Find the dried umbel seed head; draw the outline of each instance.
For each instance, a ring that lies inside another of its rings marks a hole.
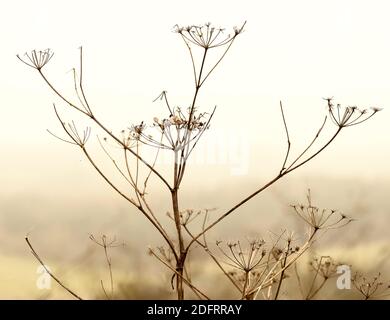
[[[182,119],[179,115],[173,115],[169,118],[169,122],[174,125],[178,125],[179,126],[186,123],[187,122],[186,119]]]
[[[29,53],[26,52],[23,57],[24,57],[24,59],[18,55],[17,56],[19,60],[20,60],[27,65],[31,67],[40,71],[46,64],[50,61],[54,54],[51,50],[52,49],[47,49],[42,51],[33,50]]]
[[[181,107],[176,107],[172,109],[169,107],[170,114],[168,118],[161,119],[157,117],[153,117],[153,122],[151,126],[146,126],[144,122],[139,125],[133,125],[130,129],[132,139],[149,146],[176,151],[185,149],[195,145],[202,135],[205,130],[209,128],[209,124],[213,115],[215,110],[207,117],[207,112],[198,113],[195,107],[192,113],[190,107],[187,113],[182,111]],[[147,129],[153,128],[158,130],[157,134],[156,134]],[[160,97],[165,97],[165,92],[159,96]],[[191,135],[187,134],[191,131]],[[189,120],[191,114],[191,120]]]
[[[380,272],[375,276],[373,278],[369,279],[362,274],[357,272],[353,275],[352,279],[352,283],[355,288],[359,293],[363,295],[366,300],[371,299],[378,299],[384,297],[390,296],[389,287],[390,289],[390,283],[381,281],[381,274]]]
[[[218,248],[223,255],[227,259],[226,262],[227,264],[245,272],[249,272],[255,269],[261,262],[266,254],[266,250],[261,247],[266,243],[262,240],[257,239],[255,240],[247,240],[247,243],[242,244],[240,241],[230,241],[226,243],[226,248],[224,248],[222,241],[218,241],[216,244]]]
[[[203,25],[197,25],[185,26],[185,27],[177,25],[174,26],[174,32],[180,34],[186,42],[207,49],[223,46],[229,43],[235,39],[235,37],[242,33],[246,22],[240,27],[234,27],[232,33],[225,34],[225,29],[221,28],[217,28],[211,25],[211,23],[206,23]]]
[[[259,239],[255,238],[255,239],[248,240],[249,242],[249,244],[253,251],[255,248],[256,250],[261,249],[259,248],[265,245],[265,241],[263,239]]]
[[[316,257],[309,263],[312,268],[314,272],[316,272],[325,279],[328,279],[337,275],[337,268],[340,264],[341,263],[337,263],[329,256],[321,256],[320,258]]]
[[[354,220],[352,219],[334,209],[321,209],[317,207],[312,204],[310,189],[307,197],[308,205],[299,204],[291,206],[294,210],[297,215],[315,231],[322,229],[334,229],[342,227],[348,224]]]
[[[115,236],[112,238],[108,238],[104,233],[100,238],[100,240],[96,239],[96,238],[93,234],[89,234],[89,239],[99,246],[106,248],[112,248],[116,247],[125,246],[125,244],[123,243],[117,242],[117,240]]]
[[[333,98],[325,98],[326,102],[327,101],[330,117],[335,124],[340,128],[348,127],[360,124],[366,121],[378,112],[383,109],[375,107],[370,108],[360,109],[356,106],[342,107],[339,103],[334,108]]]
[[[131,135],[133,139],[139,140],[145,129],[145,124],[143,121],[138,125],[133,125],[129,128]]]
[[[198,210],[190,209],[186,209],[180,212],[181,221],[181,225],[186,226],[196,219],[200,217],[202,215],[206,215],[211,211],[213,211],[213,209],[202,209]]]
[[[292,205],[292,207],[299,217],[303,219],[311,228],[315,230],[326,229],[334,229],[342,227],[348,224],[354,220],[350,218],[344,214],[340,213],[336,210],[330,209],[321,209],[317,207],[312,206]]]
[[[283,252],[283,250],[277,247],[276,247],[274,248],[273,248],[271,252],[273,257],[274,257],[275,260],[278,260],[282,254]]]

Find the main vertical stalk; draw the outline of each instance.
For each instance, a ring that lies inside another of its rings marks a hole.
[[[180,214],[178,200],[178,189],[174,188],[172,191],[172,201],[174,217],[177,233],[179,246],[179,250],[178,259],[176,262],[176,270],[178,274],[176,276],[176,288],[178,300],[184,300],[183,275],[185,259],[185,251],[180,219]]]
[[[178,176],[178,151],[175,151],[174,168],[174,186],[171,192],[172,201],[173,213],[177,234],[177,238],[179,246],[179,251],[177,255],[176,264],[176,272],[177,270],[176,279],[176,288],[178,300],[184,300],[183,275],[185,259],[185,249],[184,242],[182,234],[181,222],[180,217],[180,212],[178,200],[179,181]]]
[[[178,192],[181,181],[184,174],[185,163],[186,163],[185,157],[186,151],[188,151],[191,134],[191,128],[192,120],[195,110],[195,105],[200,87],[202,82],[202,73],[204,68],[208,47],[205,48],[202,61],[198,77],[196,81],[195,91],[192,103],[189,112],[188,124],[186,133],[183,139],[184,143],[183,147],[181,151],[180,162],[179,161],[179,151],[175,149],[174,178],[174,185],[171,191],[173,211],[179,246],[178,258],[176,260],[176,288],[178,300],[183,300],[184,298],[183,278],[185,261],[187,255],[187,251],[185,247],[182,232],[178,199]]]

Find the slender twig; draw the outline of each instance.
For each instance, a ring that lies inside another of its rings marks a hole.
[[[127,146],[117,137],[109,130],[96,118],[94,114],[86,112],[78,107],[63,96],[51,83],[46,77],[41,70],[38,70],[40,74],[44,80],[55,93],[64,101],[73,108],[87,116],[91,119],[104,131],[108,134],[111,138],[122,146],[151,170],[154,174],[158,176],[163,183],[171,190],[171,187],[164,177],[157,171],[145,160],[137,154],[137,153]]]
[[[280,172],[280,174],[286,169],[285,167],[288,160],[289,155],[290,151],[291,145],[288,128],[287,125],[283,109],[282,103],[280,100],[280,108],[282,116],[284,126],[286,134],[287,140],[287,149],[283,164],[282,165]]]
[[[109,271],[110,282],[110,286],[111,290],[110,299],[114,298],[113,297],[114,291],[114,283],[113,279],[112,266],[111,259],[108,254],[107,245],[105,241],[105,239],[103,243],[105,245],[103,246],[106,260]]]
[[[312,243],[312,241],[318,230],[314,230],[311,234],[306,242],[300,249],[293,259],[292,259],[285,264],[286,265],[274,274],[272,275],[273,272],[282,259],[284,255],[281,255],[262,282],[256,289],[252,290],[249,294],[255,293],[254,298],[255,299],[258,294],[262,289],[263,288],[272,283],[274,278],[280,274],[282,272],[287,269],[299,259],[310,247]],[[273,276],[269,279],[268,279],[271,275]]]
[[[148,215],[146,211],[145,211],[140,203],[138,204],[132,199],[130,198],[116,187],[113,183],[102,171],[96,164],[86,149],[84,144],[76,140],[68,130],[65,125],[58,113],[56,108],[54,104],[54,108],[56,115],[64,130],[68,135],[82,150],[84,154],[88,160],[103,179],[121,196],[134,206],[150,221],[163,237],[168,244],[174,252],[176,259],[177,257],[174,246],[168,235],[166,234],[165,230],[160,227],[158,223],[156,223],[152,217]]]
[[[315,284],[317,278],[321,267],[322,261],[324,257],[322,255],[318,264],[316,270],[315,268],[315,273],[312,279],[311,284],[309,288],[308,292],[306,296],[306,300],[310,300],[312,296],[312,292],[314,288]]]
[[[294,165],[296,163],[301,159],[301,157],[305,155],[306,153],[313,145],[318,138],[324,127],[326,123],[327,119],[327,117],[325,117],[323,122],[320,128],[317,133],[313,139],[305,149],[296,157],[294,161],[292,161],[292,162],[287,169],[287,170],[291,169]]]
[[[175,273],[176,277],[180,277],[187,286],[198,293],[204,298],[208,300],[210,300],[210,298],[197,288],[180,273],[167,263],[163,260],[151,249],[150,248],[149,252],[162,263],[172,271]]]
[[[45,270],[50,276],[50,277],[54,280],[64,289],[74,297],[79,300],[83,300],[80,296],[63,284],[62,281],[57,278],[47,267],[43,261],[33,247],[27,235],[25,238],[25,240],[31,251],[33,255],[38,261]]]
[[[90,156],[85,147],[83,147],[82,150],[89,161],[96,170],[102,177],[116,192],[133,205],[140,210],[143,214],[153,225],[156,228],[166,241],[173,251],[175,254],[174,246],[172,242],[167,235],[154,220],[151,216],[149,216],[145,210],[132,199],[130,198],[117,188],[98,167]]]
[[[87,109],[90,115],[92,112],[83,89],[83,50],[81,45],[80,48],[80,78],[79,85],[82,95],[84,101]]]
[[[242,292],[241,288],[238,286],[236,282],[229,274],[221,264],[214,254],[212,253],[207,244],[204,244],[202,243],[198,240],[196,240],[196,243],[202,247],[205,251],[213,260],[219,268],[223,273],[230,281],[239,292]],[[194,238],[194,236],[188,228],[188,226],[184,224],[184,228],[186,231],[190,236],[190,237]]]
[[[322,289],[329,278],[323,278],[322,282],[320,284],[312,293],[313,294],[308,295],[306,299],[309,300],[314,298],[314,296],[316,296],[321,289]]]
[[[198,239],[203,233],[208,231],[240,207],[244,204],[263,191],[272,185],[286,175],[292,172],[300,167],[315,157],[328,147],[331,143],[337,136],[340,132],[342,128],[340,127],[332,137],[320,149],[311,156],[305,160],[291,168],[288,169],[279,174],[263,186],[254,192],[234,206],[221,216],[209,225],[205,230],[200,233],[188,244],[187,249],[194,243],[195,239]]]
[[[284,268],[286,264],[290,248],[291,243],[289,240],[288,243],[287,248],[284,254],[284,258],[281,262],[281,268],[284,270],[280,273],[280,277],[275,295],[274,300],[278,300],[277,299],[279,295],[283,280],[284,280],[284,277],[286,269],[284,269]]]
[[[298,270],[298,264],[296,264],[298,263],[294,264],[294,268],[297,279],[298,285],[302,298],[303,300],[304,298],[304,293],[302,283]]]
[[[117,163],[117,161],[112,157],[108,151],[104,146],[101,141],[99,137],[97,136],[98,141],[100,146],[109,159],[112,161],[115,167],[121,175],[131,186],[131,187],[136,188],[134,183],[131,180],[131,176],[129,173],[130,177],[130,178],[127,177],[123,171],[119,166]]]
[[[185,43],[187,48],[188,48],[191,59],[191,65],[192,63],[194,77],[195,85],[196,86],[198,82],[197,78],[196,67],[194,59],[192,52],[192,50],[185,37],[181,33],[182,38]]]
[[[204,78],[200,83],[200,86],[203,85],[203,84],[210,75],[220,63],[223,59],[231,47],[236,37],[232,38],[234,39],[231,39],[229,44],[227,48],[223,54],[217,62],[210,70]],[[236,35],[242,32],[247,22],[246,20],[241,27]],[[199,75],[199,79],[200,81],[200,77]]]
[[[142,193],[142,195],[145,195],[148,182],[152,172],[152,170],[149,170],[149,172],[146,177],[144,181],[144,187]],[[158,156],[159,158],[160,150],[162,149],[158,148],[154,160],[152,164],[152,168],[154,168],[157,162]],[[163,138],[163,134],[161,137],[161,142]]]

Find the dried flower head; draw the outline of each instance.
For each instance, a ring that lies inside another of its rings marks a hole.
[[[130,132],[131,135],[133,139],[138,140],[140,139],[143,134],[144,131],[146,127],[145,123],[143,121],[138,125],[133,125],[129,128]]]
[[[225,34],[225,29],[221,28],[217,28],[211,25],[211,23],[206,23],[202,25],[193,25],[184,27],[177,25],[174,26],[174,32],[180,34],[187,43],[191,43],[197,46],[207,49],[223,46],[229,43],[234,40],[236,36],[243,32],[243,29],[246,23],[246,22],[240,27],[234,27],[232,33]]]
[[[308,191],[307,199],[309,204],[305,205],[301,204],[291,206],[294,210],[297,215],[302,219],[315,231],[322,229],[333,229],[342,227],[348,224],[354,220],[350,218],[336,210],[332,209],[321,209],[317,207],[312,205],[311,198],[311,194],[309,189]]]
[[[38,70],[39,71],[40,70],[50,61],[54,54],[55,53],[50,50],[52,49],[45,49],[47,50],[40,51],[32,50],[31,53],[27,53],[27,51],[24,55],[25,59],[21,58],[18,54],[17,58],[27,65]]]
[[[314,257],[308,264],[312,267],[313,271],[317,272],[322,278],[327,279],[328,279],[337,275],[337,268],[340,264],[335,262],[330,256],[323,256],[319,257]]]
[[[375,299],[381,298],[390,295],[390,282],[385,282],[381,281],[381,272],[377,275],[370,279],[369,279],[362,274],[357,272],[352,278],[352,283],[355,288],[364,298],[366,300],[374,298]]]
[[[383,109],[375,107],[367,109],[360,109],[356,106],[343,107],[338,103],[335,108],[333,102],[333,98],[325,98],[326,102],[327,100],[329,114],[332,120],[339,128],[348,127],[360,124],[366,121],[378,112]]]
[[[265,241],[261,239],[254,239],[252,240],[247,240],[247,243],[245,247],[242,245],[240,241],[231,241],[226,243],[227,248],[223,248],[223,242],[219,241],[216,243],[218,248],[225,258],[227,258],[226,264],[227,264],[237,269],[245,272],[249,272],[256,268],[261,262],[266,254],[264,247]]]
[[[92,234],[90,234],[89,237],[90,240],[99,246],[103,247],[104,248],[111,248],[123,246],[125,245],[124,242],[117,242],[117,238],[115,236],[111,239],[108,238],[105,234],[101,235],[100,240],[96,239],[96,237]]]
[[[147,127],[143,121],[140,125],[134,125],[130,128],[131,138],[149,146],[176,151],[178,150],[182,150],[186,147],[192,148],[191,144],[195,144],[206,130],[209,128],[209,124],[215,111],[215,107],[210,115],[206,112],[197,113],[196,110],[192,113],[191,121],[188,120],[190,116],[190,108],[188,108],[187,112],[183,112],[181,108],[175,107],[176,108],[170,109],[171,113],[168,118],[161,119],[155,116],[151,125]],[[157,135],[149,130],[152,128],[157,129]],[[187,134],[191,131],[191,135]]]

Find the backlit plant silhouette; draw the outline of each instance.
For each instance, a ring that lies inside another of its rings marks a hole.
[[[18,58],[24,63],[35,70],[57,96],[67,105],[90,119],[94,125],[103,130],[105,137],[98,142],[130,188],[123,191],[96,161],[89,151],[88,143],[91,133],[91,127],[80,130],[74,122],[65,123],[56,105],[53,105],[55,114],[66,136],[58,138],[79,148],[100,176],[122,197],[138,210],[153,226],[165,242],[163,247],[150,248],[150,254],[154,256],[172,272],[177,299],[185,299],[185,286],[199,298],[208,299],[209,295],[199,289],[188,275],[188,256],[193,248],[202,248],[218,266],[239,293],[241,299],[256,299],[260,292],[263,297],[277,299],[288,268],[293,265],[309,248],[319,232],[344,226],[349,223],[350,219],[334,210],[319,209],[312,205],[309,193],[307,205],[294,205],[293,209],[308,227],[307,238],[298,245],[293,233],[284,231],[268,244],[262,239],[255,239],[245,242],[218,242],[215,248],[209,246],[206,236],[209,231],[233,213],[239,211],[240,207],[285,176],[306,164],[327,148],[344,129],[360,124],[369,119],[378,112],[378,108],[364,109],[334,105],[332,98],[327,98],[328,115],[324,118],[310,143],[293,158],[290,153],[292,145],[282,103],[280,102],[281,119],[286,136],[286,153],[279,169],[271,180],[262,184],[255,190],[244,198],[240,199],[225,212],[214,214],[214,220],[210,221],[209,210],[186,210],[180,207],[180,188],[187,171],[187,163],[198,142],[209,128],[216,109],[205,111],[199,109],[197,102],[201,90],[238,38],[244,32],[245,23],[229,32],[207,23],[203,25],[181,26],[176,25],[173,30],[183,42],[188,51],[192,67],[194,92],[186,106],[178,107],[170,105],[166,90],[156,100],[162,101],[166,110],[165,115],[133,125],[116,135],[111,131],[106,123],[95,114],[87,98],[83,85],[83,51],[80,47],[80,64],[78,72],[73,68],[75,97],[74,101],[66,96],[53,83],[46,72],[48,63],[53,59],[53,52],[49,49],[41,51],[34,50]],[[170,233],[161,219],[163,213],[151,207],[147,190],[149,179],[153,174],[160,182],[163,189],[169,193],[172,208],[169,215],[174,226],[175,233]],[[171,151],[173,180],[163,175],[157,164],[160,150]],[[335,126],[333,135],[321,145],[317,141],[330,117]],[[109,149],[113,144],[123,150],[123,165],[112,156]],[[156,152],[154,157],[149,159],[140,152],[141,146],[153,148]],[[113,285],[111,281],[110,293],[105,292],[107,297],[113,297]],[[32,247],[30,241],[26,239],[35,256],[43,263]],[[102,238],[105,245],[92,238],[106,250],[106,238]],[[312,288],[307,296],[314,296],[317,290]],[[109,267],[111,272],[110,260],[105,250]],[[210,51],[216,52],[214,56],[210,57]],[[69,290],[76,298],[81,298]],[[230,266],[234,271],[225,269]],[[194,220],[199,221],[195,226]]]

